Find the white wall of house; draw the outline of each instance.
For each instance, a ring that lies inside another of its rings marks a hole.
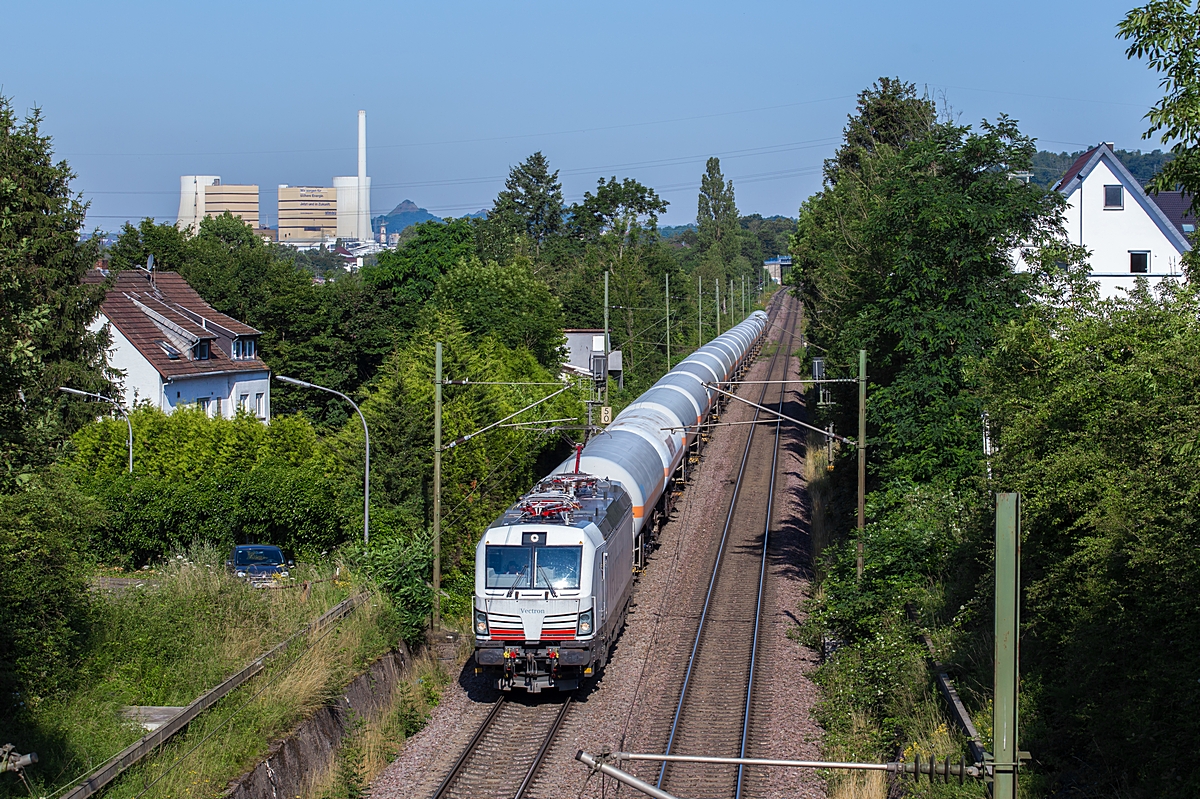
[[[179,407],[199,404],[205,406],[210,416],[220,415],[226,418],[234,417],[239,406],[245,403],[246,410],[264,421],[270,421],[270,408],[269,373],[265,371],[247,372],[215,373],[173,378],[163,386],[164,401],[163,410],[168,413]]]
[[[157,370],[140,354],[135,346],[114,326],[110,324],[108,318],[101,313],[89,326],[89,331],[98,332],[107,325],[111,343],[107,355],[107,361],[110,366],[122,373],[121,388],[122,402],[126,408],[132,409],[135,404],[148,402],[155,407],[162,408],[162,380]]]
[[[1067,197],[1068,205],[1063,217],[1070,242],[1084,245],[1091,253],[1089,260],[1093,279],[1100,285],[1102,297],[1123,296],[1139,275],[1131,273],[1131,252],[1149,252],[1147,277],[1152,285],[1163,279],[1181,279],[1180,254],[1176,245],[1155,221],[1156,208],[1148,207],[1153,202],[1135,185],[1131,186],[1111,168],[1106,158],[1102,158],[1075,191]],[[1119,209],[1105,207],[1105,186],[1122,185],[1123,207]]]

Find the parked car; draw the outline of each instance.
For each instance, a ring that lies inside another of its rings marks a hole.
[[[293,561],[285,557],[282,551],[277,546],[252,544],[235,546],[230,557],[226,562],[226,566],[237,578],[246,580],[254,587],[265,587],[277,580],[289,578],[290,571],[295,565]]]

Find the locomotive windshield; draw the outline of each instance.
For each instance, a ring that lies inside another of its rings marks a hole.
[[[579,589],[582,552],[581,546],[548,546],[538,547],[487,545],[486,550],[486,587],[490,589],[530,588],[531,584],[536,588]]]

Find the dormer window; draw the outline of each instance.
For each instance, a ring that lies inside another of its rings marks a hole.
[[[256,353],[256,340],[252,338],[238,338],[233,341],[233,359],[238,360],[251,359],[255,357]]]
[[[1123,186],[1119,185],[1104,185],[1104,199],[1105,203],[1104,208],[1107,210],[1119,210],[1123,209]]]
[[[209,360],[211,352],[209,340],[202,340],[197,342],[194,348],[194,356],[195,360]]]

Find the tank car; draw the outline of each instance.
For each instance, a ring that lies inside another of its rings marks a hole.
[[[699,448],[699,426],[711,417],[718,396],[705,384],[733,379],[743,369],[768,321],[761,310],[689,356],[619,414],[613,422],[509,508],[485,532],[477,545],[473,618],[476,667],[494,674],[501,689],[521,688],[534,693],[548,688],[572,690],[603,666],[625,619],[635,575],[644,565],[653,532],[670,511],[673,482],[686,477],[689,451]]]

